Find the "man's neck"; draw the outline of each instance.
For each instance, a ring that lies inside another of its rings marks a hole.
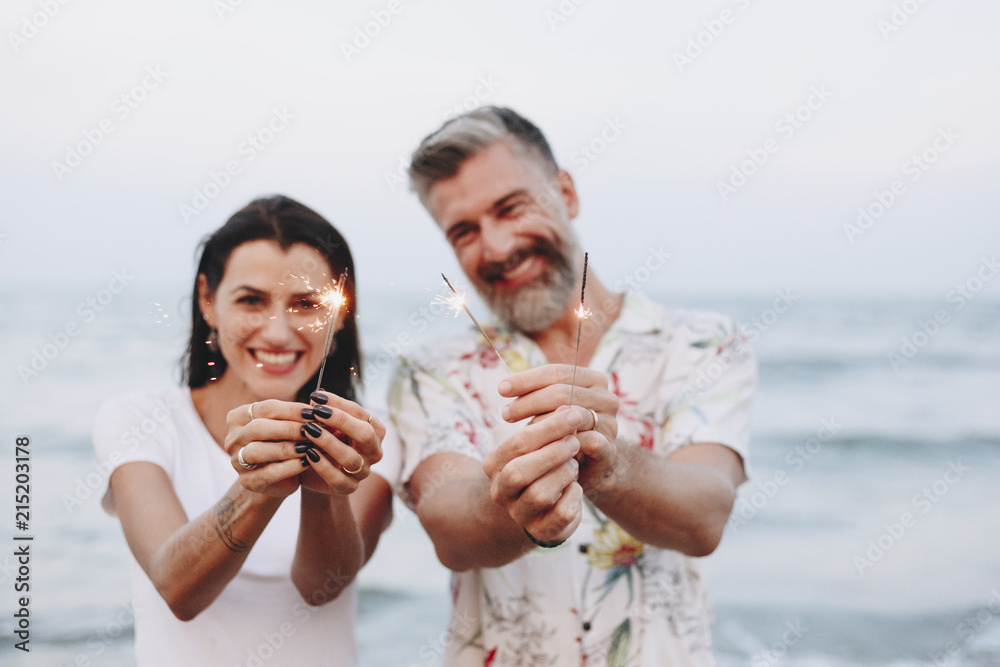
[[[588,366],[601,339],[620,314],[624,295],[615,293],[605,288],[598,278],[591,273],[588,277],[585,305],[590,311],[590,315],[580,324],[581,320],[577,313],[580,304],[575,295],[579,294],[579,285],[574,293],[574,297],[566,306],[562,315],[551,325],[543,331],[527,334],[540,348],[550,363],[573,364],[576,358],[578,329],[580,333],[580,340],[578,366]]]

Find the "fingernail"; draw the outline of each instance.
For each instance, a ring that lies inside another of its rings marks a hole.
[[[509,395],[512,389],[511,383],[507,380],[502,380],[498,386],[498,390],[501,395]]]
[[[572,435],[565,438],[569,449],[570,456],[575,456],[579,452],[580,448],[580,443],[577,437]]]
[[[319,426],[312,422],[308,422],[299,429],[303,436],[310,436],[314,438],[317,438],[321,436],[323,432]]]
[[[325,406],[320,405],[313,408],[313,414],[317,417],[324,419],[328,419],[332,416],[333,412],[332,408]]]
[[[311,443],[302,442],[295,445],[295,452],[298,454],[302,454],[312,447]]]
[[[321,392],[316,391],[310,394],[310,398],[313,402],[324,405],[328,403],[328,397]]]
[[[502,410],[502,415],[505,421],[510,419],[510,411],[509,406],[505,405]]]
[[[582,417],[578,410],[571,410],[566,416],[567,423],[571,426],[575,426],[579,425],[582,421]]]
[[[309,466],[309,462],[308,458],[302,457],[304,458],[300,459],[302,468],[303,467],[307,467]]]
[[[306,452],[306,456],[314,463],[320,462],[320,454],[314,449],[308,449]]]
[[[314,410],[311,408],[306,408],[301,411],[301,416],[305,419],[310,420],[314,419]]]

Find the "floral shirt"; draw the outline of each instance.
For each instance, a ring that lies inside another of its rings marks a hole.
[[[584,517],[574,535],[560,547],[536,550],[501,568],[474,570],[452,574],[453,607],[444,666],[608,666],[715,665],[710,642],[711,610],[696,561],[680,553],[642,544],[585,500]],[[620,316],[600,342],[590,367],[605,373],[619,400],[618,446],[648,448],[662,457],[691,443],[710,442],[727,445],[748,460],[749,409],[756,382],[756,367],[749,345],[729,319],[711,313],[667,309],[638,294],[627,294]],[[499,417],[506,400],[495,389],[508,374],[479,333],[472,329],[452,339],[428,345],[412,357],[402,357],[390,389],[389,408],[405,450],[400,496],[412,507],[407,485],[418,464],[437,452],[456,452],[479,460],[527,423],[508,424]],[[493,329],[488,333],[513,373],[547,363],[541,350],[526,336]]]

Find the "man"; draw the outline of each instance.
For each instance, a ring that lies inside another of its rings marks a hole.
[[[707,597],[692,556],[709,555],[718,545],[744,473],[748,443],[749,403],[755,384],[755,366],[746,342],[729,320],[712,314],[664,309],[640,294],[613,294],[591,269],[586,282],[586,305],[591,311],[579,342],[579,368],[574,375],[583,253],[571,224],[580,209],[573,178],[558,166],[544,137],[533,124],[507,108],[481,108],[452,120],[424,140],[412,157],[410,184],[451,245],[467,277],[502,324],[489,332],[510,373],[473,329],[402,359],[390,391],[390,409],[405,449],[402,497],[417,513],[443,564],[453,570],[453,611],[444,665],[713,665]]]

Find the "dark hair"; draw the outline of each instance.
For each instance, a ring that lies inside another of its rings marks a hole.
[[[465,161],[499,140],[507,140],[513,149],[520,150],[536,159],[553,174],[557,172],[558,166],[550,146],[540,129],[528,120],[511,109],[503,107],[487,106],[478,108],[448,121],[440,128],[425,138],[414,152],[408,172],[412,189],[425,204],[427,193],[434,184],[454,176]]]
[[[256,199],[234,214],[224,225],[202,241],[197,275],[205,275],[209,290],[214,293],[222,280],[228,260],[234,249],[246,242],[256,240],[274,240],[284,251],[297,243],[303,243],[317,250],[326,260],[334,277],[346,270],[345,290],[348,307],[342,318],[344,327],[337,333],[324,375],[324,389],[349,400],[356,400],[356,388],[360,387],[361,357],[355,316],[357,311],[355,273],[352,256],[345,240],[331,224],[316,212],[288,197],[277,195],[272,197]],[[183,378],[190,388],[203,387],[214,377],[222,377],[228,364],[220,352],[212,352],[206,343],[210,329],[201,312],[199,304],[198,279],[196,275],[192,296],[192,328],[187,350],[182,360]],[[317,382],[319,369],[299,391],[296,400],[306,403]]]

